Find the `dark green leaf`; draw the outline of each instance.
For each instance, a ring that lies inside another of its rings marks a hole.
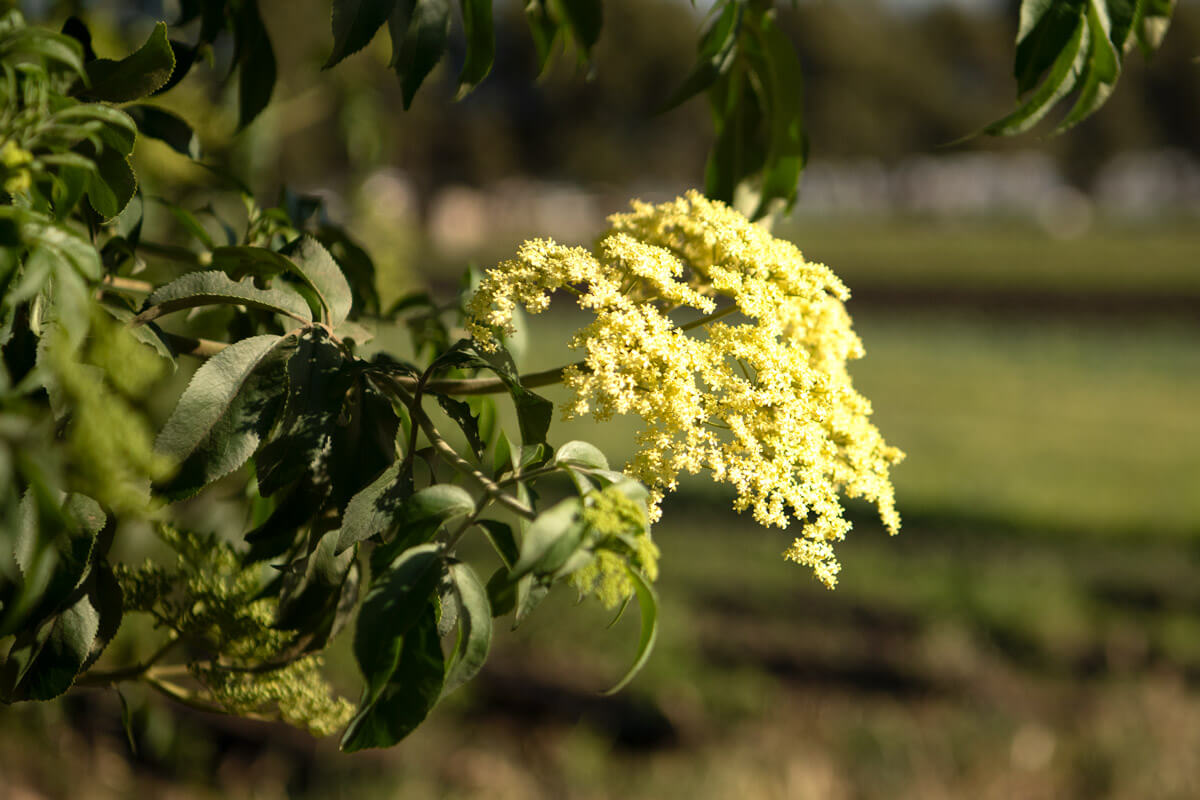
[[[92,207],[105,221],[113,219],[121,213],[132,198],[137,188],[137,180],[127,157],[111,148],[106,148],[94,157],[97,171],[90,175],[87,193]]]
[[[537,56],[537,70],[539,74],[544,70],[558,32],[558,24],[551,14],[546,0],[527,0],[525,7],[526,20],[534,43]]]
[[[167,83],[175,66],[175,58],[168,39],[166,24],[159,22],[142,48],[122,60],[98,59],[85,64],[90,85],[80,88],[78,93],[89,99],[120,103],[138,100],[149,95]]]
[[[189,124],[181,117],[172,112],[151,105],[139,104],[124,109],[134,120],[142,134],[164,142],[177,152],[193,159],[200,159],[200,146],[198,138]]]
[[[38,700],[49,700],[61,695],[73,684],[76,676],[88,657],[100,628],[96,579],[92,575],[76,592],[68,602],[67,606],[51,623],[45,639],[30,662],[14,692],[15,699]]]
[[[603,9],[601,0],[559,0],[566,23],[575,39],[586,57],[590,57],[591,50],[599,38],[603,20]]]
[[[480,436],[478,420],[473,413],[469,404],[446,395],[437,394],[436,398],[439,404],[450,418],[456,422],[465,434],[469,446],[477,458],[481,458],[486,446]]]
[[[306,475],[315,483],[327,484],[332,435],[342,413],[346,397],[354,378],[342,351],[322,328],[312,328],[303,334],[296,352],[288,361],[288,395],[279,434],[261,450],[257,458],[259,491],[268,496]]]
[[[516,607],[512,629],[514,630],[527,619],[532,612],[548,594],[550,589],[550,583],[529,573],[516,582]]]
[[[648,660],[657,636],[657,598],[653,589],[643,576],[636,570],[629,568],[629,574],[633,582],[641,614],[641,630],[635,659],[628,672],[610,689],[603,694],[612,694],[618,692],[630,682],[642,668]]]
[[[365,598],[358,619],[354,645],[355,655],[366,682],[362,705],[367,705],[379,696],[395,669],[400,653],[403,638],[415,624],[441,578],[442,559],[438,546],[422,545],[405,552],[384,572],[375,577]]]
[[[727,3],[700,41],[697,61],[691,72],[659,110],[665,111],[675,107],[710,87],[720,76],[726,74],[734,62],[743,8],[740,3]]]
[[[397,0],[332,0],[332,28],[334,40],[333,49],[323,68],[328,69],[350,55],[360,50],[369,43],[379,29],[392,13]]]
[[[389,32],[394,46],[390,65],[400,78],[404,108],[408,110],[419,87],[444,54],[449,34],[450,12],[449,0],[398,0],[389,19]]]
[[[332,531],[322,536],[313,552],[290,565],[284,573],[279,599],[276,627],[306,633],[313,633],[328,625],[337,607],[342,591],[342,586],[346,579],[355,556],[355,550],[349,549],[339,555],[335,554],[338,532]]]
[[[281,274],[293,271],[295,267],[291,261],[279,253],[262,247],[244,246],[223,246],[212,249],[212,267],[225,272],[236,281],[248,276],[252,276],[261,284]]]
[[[1134,24],[1136,37],[1144,55],[1148,58],[1159,48],[1169,26],[1176,6],[1176,0],[1138,0],[1136,20]]]
[[[332,437],[331,474],[333,481],[333,499],[339,510],[344,509],[350,500],[396,460],[396,440],[400,422],[390,400],[361,377],[348,394],[342,415]]]
[[[511,569],[517,562],[520,556],[520,551],[510,525],[494,520],[480,520],[476,523],[480,526],[498,554],[506,566]]]
[[[493,628],[492,623],[492,610],[486,590],[470,567],[462,562],[449,566],[449,572],[460,606],[460,640],[450,664],[442,694],[446,696],[474,677],[485,662],[490,649]]]
[[[358,713],[351,721],[341,742],[343,752],[352,752],[367,748],[392,746],[413,731],[426,717],[440,697],[445,673],[444,659],[438,634],[435,607],[430,603],[404,638],[394,671],[378,694],[368,704],[365,693]]]
[[[492,0],[460,0],[466,44],[466,54],[459,78],[459,98],[464,96],[487,76],[493,64],[495,43],[492,14]]]
[[[382,568],[399,554],[413,546],[430,541],[444,523],[472,514],[476,505],[469,494],[459,487],[447,484],[437,484],[416,492],[405,500],[386,530],[397,530],[397,535],[393,540],[375,550],[371,560],[373,569]]]
[[[239,130],[249,125],[269,103],[276,80],[276,62],[269,36],[264,26],[259,12],[257,0],[242,0],[237,13],[235,61],[239,64]]]
[[[995,135],[1009,135],[1024,132],[1040,121],[1056,102],[1075,88],[1086,65],[1089,52],[1090,36],[1086,19],[1081,16],[1075,24],[1071,38],[1059,53],[1042,83],[1014,112],[987,127],[986,132]]]

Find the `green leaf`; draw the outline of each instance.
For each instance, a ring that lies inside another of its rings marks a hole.
[[[375,550],[371,558],[372,568],[381,568],[402,552],[413,546],[428,542],[442,525],[452,520],[466,516],[474,512],[475,504],[470,495],[459,487],[447,484],[435,484],[411,495],[403,502],[387,529],[399,531],[396,538]]]
[[[512,528],[508,524],[494,520],[480,520],[475,523],[480,526],[507,568],[511,569],[517,562],[520,556],[520,550],[515,538]]]
[[[590,57],[591,50],[599,38],[603,20],[603,9],[601,0],[559,0],[565,21],[572,34],[586,57]]]
[[[344,510],[337,548],[339,553],[359,542],[378,534],[384,534],[392,530],[401,505],[409,493],[399,482],[400,465],[398,461],[382,472],[375,480],[352,497]]]
[[[144,45],[131,55],[121,60],[98,59],[85,64],[89,85],[78,93],[91,100],[121,103],[138,100],[149,95],[167,83],[175,66],[175,58],[168,39],[166,24],[159,22]]]
[[[516,582],[516,607],[512,629],[516,630],[529,616],[548,594],[550,589],[550,582],[529,573]]]
[[[150,105],[140,104],[126,107],[124,111],[135,121],[140,132],[145,135],[163,142],[177,152],[193,159],[199,159],[201,155],[199,140],[191,126],[181,117],[171,111]]]
[[[76,676],[88,658],[100,628],[100,617],[96,578],[92,575],[79,589],[62,612],[55,617],[44,640],[26,669],[14,693],[15,699],[34,700],[50,700],[64,693],[74,682]]]
[[[288,391],[286,404],[278,435],[260,451],[257,460],[259,491],[268,496],[306,475],[315,484],[328,485],[332,434],[342,414],[347,394],[355,379],[343,352],[331,339],[323,328],[310,328],[302,335],[296,353],[287,361]]]
[[[479,428],[479,422],[468,403],[443,394],[435,394],[437,401],[449,417],[457,423],[465,435],[469,446],[477,458],[481,458],[486,446],[481,438]]]
[[[389,19],[389,31],[392,40],[393,50],[390,66],[400,76],[404,108],[408,110],[419,87],[444,54],[449,34],[450,8],[448,0],[398,0]]]
[[[547,4],[547,0],[527,0],[525,7],[526,20],[534,43],[537,56],[537,71],[540,75],[544,70],[558,32],[558,23],[551,14]]]
[[[235,62],[239,64],[239,129],[244,128],[252,122],[269,103],[276,80],[277,68],[273,48],[259,12],[257,0],[242,0],[238,7],[235,30]]]
[[[540,514],[530,524],[521,544],[520,556],[511,571],[510,580],[516,580],[529,573],[543,574],[555,572],[581,544],[586,527],[581,518],[583,506],[579,498],[572,497],[563,500]]]
[[[259,246],[220,246],[212,249],[212,267],[225,272],[236,281],[248,276],[253,276],[257,282],[265,282],[283,273],[292,272],[295,268],[293,262],[276,252]]]
[[[1056,102],[1075,88],[1086,65],[1089,52],[1090,36],[1086,20],[1082,15],[1075,24],[1071,38],[1059,53],[1042,83],[1014,112],[985,128],[986,133],[997,135],[1010,135],[1026,131],[1043,118]]]
[[[1087,14],[1091,45],[1086,75],[1076,103],[1054,132],[1061,133],[1074,126],[1098,109],[1110,95],[1121,72],[1121,54],[1110,38],[1113,32],[1105,0],[1089,0]]]
[[[332,0],[332,28],[334,40],[333,49],[322,69],[328,69],[350,55],[365,47],[392,13],[397,0]]]
[[[625,675],[611,688],[602,694],[613,694],[624,688],[644,666],[648,660],[657,636],[657,598],[653,589],[643,576],[636,570],[629,568],[629,574],[634,586],[641,614],[641,630],[634,662]]]
[[[249,278],[236,282],[230,279],[224,272],[214,270],[189,273],[156,290],[146,301],[148,307],[135,317],[134,325],[142,325],[172,312],[207,305],[243,305],[285,315],[305,324],[311,323],[312,319],[308,305],[298,293],[282,284],[275,288],[265,290],[256,288]]]
[[[364,693],[359,707],[367,707],[381,695],[397,666],[404,637],[417,622],[444,574],[444,558],[438,545],[426,544],[411,548],[400,555],[385,569],[374,576],[359,613],[354,640],[354,654],[365,681]]]
[[[339,554],[335,553],[338,537],[338,531],[331,531],[322,536],[313,552],[293,563],[284,572],[275,627],[310,634],[316,633],[331,622],[356,553],[352,548]]]
[[[431,602],[416,620],[415,626],[401,640],[395,640],[400,646],[395,668],[388,681],[370,702],[361,701],[359,713],[351,720],[341,742],[343,752],[353,752],[367,748],[392,746],[418,727],[441,696],[445,672],[444,658],[437,630],[437,618],[435,606]]]
[[[582,441],[570,441],[559,447],[554,456],[554,461],[556,465],[585,467],[589,469],[608,470],[609,466],[606,456],[592,444]]]
[[[759,189],[759,203],[751,217],[757,219],[766,214],[772,201],[782,200],[786,209],[790,209],[795,200],[798,181],[807,159],[808,143],[803,114],[803,79],[801,63],[791,42],[778,26],[772,14],[763,17],[754,33],[758,38],[761,51],[756,48],[747,53],[765,93],[766,117],[768,121],[767,146]]]
[[[93,209],[106,221],[115,218],[124,210],[136,191],[137,187],[137,179],[127,157],[110,148],[106,148],[94,157],[97,170],[90,175],[87,193]]]
[[[197,371],[156,439],[155,450],[180,462],[211,436],[214,427],[221,420],[253,371],[283,339],[274,335],[264,335],[241,340],[225,348],[204,363]]]
[[[1017,81],[1018,94],[1024,94],[1036,86],[1040,78],[1056,61],[1075,36],[1078,24],[1085,17],[1088,0],[1024,0],[1021,5],[1014,70],[1014,75]]]
[[[460,629],[459,640],[449,666],[442,695],[448,695],[475,676],[487,659],[493,634],[492,611],[486,590],[472,569],[467,564],[457,563],[449,566],[449,575],[457,597],[460,609]]]
[[[333,482],[333,500],[339,510],[345,509],[350,500],[381,473],[396,461],[398,434],[400,422],[391,400],[360,376],[347,395],[342,415],[332,436],[331,475]],[[338,330],[346,336],[345,328],[354,323],[345,323]]]
[[[495,40],[492,13],[492,0],[460,0],[466,44],[466,54],[459,78],[458,99],[462,98],[485,78],[491,70],[494,59]]]
[[[697,62],[689,74],[671,96],[659,109],[660,113],[676,107],[692,97],[707,89],[721,76],[728,73],[735,60],[738,37],[744,7],[738,3],[726,3],[699,43]]]
[[[185,498],[244,465],[257,451],[261,442],[265,440],[281,413],[286,395],[286,363],[293,349],[281,342],[253,365],[235,395],[201,440],[184,460],[175,476],[159,489],[161,493],[174,500]]]
[[[313,237],[305,235],[292,242],[280,252],[295,265],[294,271],[312,288],[319,298],[320,309],[314,308],[314,313],[321,313],[323,320],[332,327],[337,327],[346,319],[351,309],[352,293],[344,275],[336,262],[326,249]]]

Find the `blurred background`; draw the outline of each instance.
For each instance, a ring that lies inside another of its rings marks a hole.
[[[855,529],[841,548],[841,585],[832,593],[779,556],[791,538],[732,513],[727,494],[695,481],[670,499],[655,534],[662,550],[660,643],[646,671],[620,696],[600,698],[634,648],[636,620],[606,630],[604,613],[563,591],[515,633],[503,632],[481,677],[436,710],[427,725],[394,750],[348,756],[287,728],[190,713],[127,690],[136,752],[124,735],[115,694],[78,690],[54,706],[0,708],[0,798],[455,798],[1192,798],[1200,796],[1200,57],[1200,3],[1182,0],[1163,49],[1149,64],[1133,54],[1113,98],[1098,115],[1060,138],[961,139],[1011,108],[1016,2],[829,1],[782,4],[779,20],[802,54],[812,154],[795,212],[775,229],[844,277],[867,356],[852,369],[883,433],[909,456],[893,473],[905,529],[889,539],[865,507],[852,506]],[[604,29],[590,78],[565,56],[539,78],[518,2],[497,1],[497,62],[491,77],[465,100],[452,104],[455,70],[441,66],[405,113],[384,37],[331,72],[319,72],[329,47],[328,0],[260,0],[281,67],[272,107],[237,137],[232,89],[221,84],[221,49],[209,82],[191,79],[161,99],[197,122],[209,160],[231,166],[269,203],[286,188],[319,196],[376,258],[384,304],[424,284],[450,297],[466,264],[492,265],[533,235],[587,244],[631,197],[662,201],[700,182],[711,132],[702,98],[663,115],[654,112],[690,68],[703,12],[683,0],[606,0]],[[122,53],[177,6],[150,2],[74,3],[90,16],[101,56]],[[138,145],[144,187],[185,205],[214,187],[212,175],[152,142]],[[570,424],[555,435],[606,441],[614,463],[629,451],[630,425]],[[563,342],[578,320],[554,313],[536,319],[530,342]],[[351,698],[357,680],[343,641],[329,657]],[[529,370],[560,364],[566,351],[545,344],[526,353]],[[26,2],[30,15],[62,15],[71,3]],[[150,207],[147,225],[171,235],[169,213]]]

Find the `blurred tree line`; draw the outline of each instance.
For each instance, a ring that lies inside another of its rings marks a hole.
[[[683,0],[606,0],[604,29],[590,73],[578,65],[573,53],[561,54],[536,83],[536,57],[518,1],[497,4],[496,59],[491,75],[463,101],[449,104],[463,43],[452,40],[454,70],[440,66],[409,112],[402,110],[400,86],[387,69],[388,49],[382,37],[336,70],[318,75],[329,45],[328,0],[260,0],[275,45],[280,77],[272,109],[236,139],[228,87],[220,79],[231,48],[215,51],[210,94],[173,100],[213,103],[208,129],[200,132],[213,161],[232,160],[240,174],[252,174],[259,190],[283,186],[344,192],[381,165],[399,168],[413,183],[419,205],[445,185],[483,186],[510,177],[525,176],[622,191],[691,185],[701,173],[712,133],[702,98],[662,115],[656,111],[690,69],[703,13]],[[946,152],[945,146],[982,127],[1012,106],[1011,52],[1018,1],[990,13],[935,3],[922,11],[900,12],[874,0],[814,0],[780,7],[780,24],[798,44],[805,72],[805,102],[813,159],[877,158],[888,164],[914,153]],[[1105,112],[1085,121],[1071,137],[998,139],[979,136],[953,145],[951,151],[1043,148],[1057,157],[1068,179],[1086,190],[1100,165],[1120,151],[1170,147],[1200,155],[1200,3],[1181,3],[1163,48],[1148,64],[1134,57]],[[169,0],[141,0],[137,3],[28,3],[64,16],[72,6],[107,9],[114,33],[135,40],[137,32],[121,31],[126,21],[156,14],[170,21],[177,5]],[[196,181],[212,179],[195,170]]]

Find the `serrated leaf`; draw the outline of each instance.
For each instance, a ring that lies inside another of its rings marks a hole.
[[[89,86],[81,89],[80,94],[88,99],[119,103],[135,101],[149,95],[167,83],[175,66],[175,57],[168,38],[166,24],[159,22],[143,46],[129,56],[120,60],[98,59],[85,64]]]
[[[492,14],[492,0],[460,0],[466,46],[466,54],[459,78],[459,88],[458,95],[460,99],[483,80],[491,70],[494,59],[495,39]]]
[[[628,685],[648,661],[657,636],[657,598],[653,589],[643,576],[636,569],[628,568],[629,575],[633,583],[639,605],[641,618],[641,628],[638,645],[634,661],[627,673],[611,688],[602,693],[609,695],[616,693]]]
[[[243,305],[285,315],[305,324],[311,323],[312,319],[308,305],[298,293],[288,288],[257,289],[250,278],[239,281],[232,281],[224,272],[214,270],[189,273],[156,290],[146,301],[148,307],[134,318],[134,325],[142,325],[172,312],[207,305]]]
[[[388,21],[393,48],[390,66],[400,78],[404,108],[408,109],[420,86],[444,54],[449,34],[450,8],[448,0],[398,0]]]
[[[448,695],[475,676],[486,660],[489,653],[493,630],[492,611],[487,592],[472,569],[467,564],[457,563],[449,566],[449,575],[459,602],[459,641],[449,667],[442,695]]]
[[[366,46],[391,14],[398,0],[332,0],[332,14],[333,50],[322,68],[327,69]]]
[[[32,700],[50,700],[64,693],[74,682],[76,676],[87,659],[100,628],[96,580],[94,576],[85,581],[69,602],[67,606],[51,623],[45,639],[30,662],[14,692],[15,699]]]
[[[530,615],[549,593],[550,583],[531,574],[527,574],[516,582],[516,604],[512,629],[516,630]]]
[[[251,275],[259,281],[267,281],[283,273],[294,271],[294,263],[279,253],[262,247],[230,245],[213,248],[211,255],[213,268],[228,273],[235,281]]]
[[[436,484],[412,494],[404,500],[391,520],[386,531],[397,530],[395,538],[374,550],[371,560],[372,568],[382,568],[399,554],[413,546],[430,541],[443,524],[475,512],[475,504],[469,494],[459,487],[448,484]]]
[[[282,336],[264,335],[241,340],[230,345],[205,362],[197,371],[156,439],[155,450],[180,462],[194,451],[211,433],[258,364],[282,341]]]
[[[170,111],[154,106],[143,104],[137,104],[124,109],[136,123],[140,132],[149,137],[160,140],[179,153],[193,159],[199,159],[201,154],[199,140],[191,126],[185,119]]]
[[[291,243],[280,252],[294,264],[294,270],[316,293],[320,301],[324,322],[333,327],[337,327],[346,319],[351,310],[352,294],[349,284],[337,263],[325,248],[313,237],[304,235]]]
[[[282,344],[274,348],[253,366],[235,396],[194,449],[183,461],[174,477],[160,489],[162,494],[174,500],[185,498],[241,467],[253,456],[274,426],[283,408],[287,387],[285,365],[291,350]]]

